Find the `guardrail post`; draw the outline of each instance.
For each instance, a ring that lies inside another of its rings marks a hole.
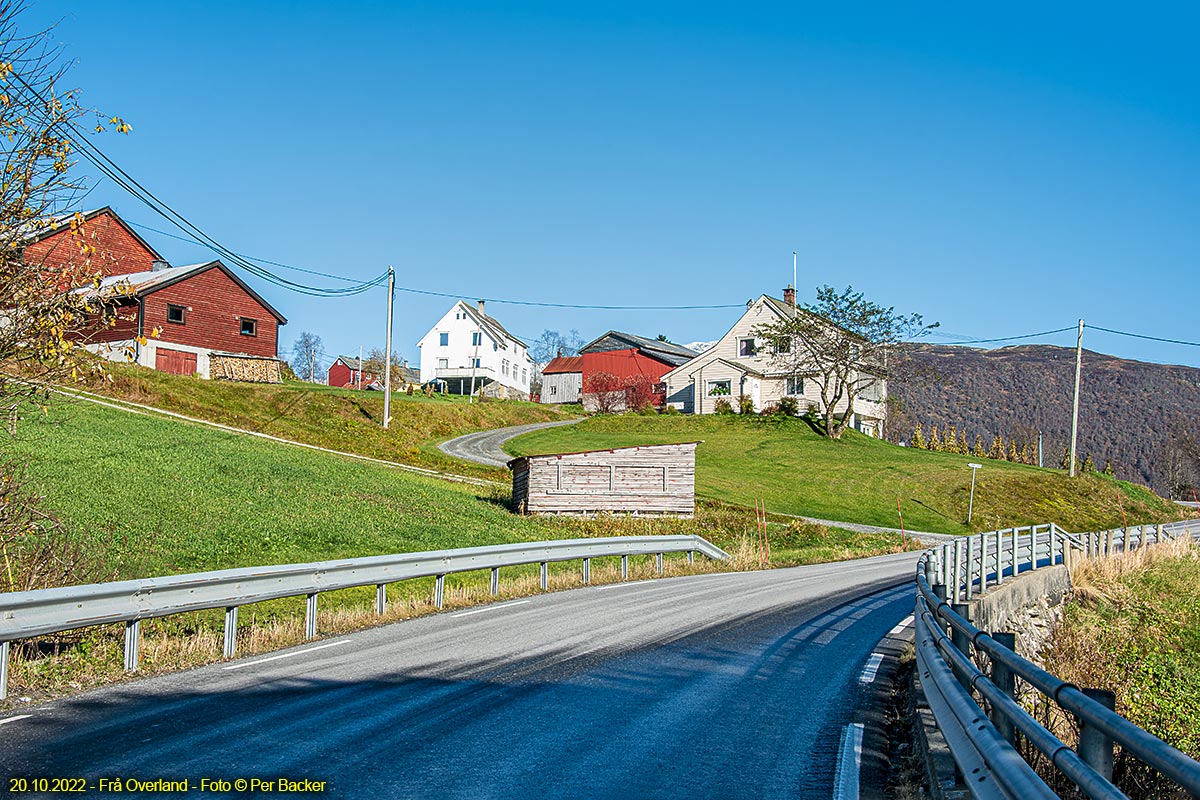
[[[687,553],[688,561],[689,565],[693,565],[695,558],[695,551],[689,550]]]
[[[944,586],[948,584],[950,579],[949,564],[949,545],[944,543],[939,547],[939,564],[940,578],[939,583]]]
[[[582,579],[584,584],[590,584],[590,558],[582,558]]]
[[[1056,529],[1053,523],[1051,524],[1049,530],[1049,554],[1050,566],[1055,566],[1057,562],[1056,555],[1056,547],[1058,543],[1058,538],[1056,535]]]
[[[621,555],[621,579],[626,581],[629,577],[629,559],[628,555]]]
[[[1111,782],[1114,762],[1114,744],[1112,739],[1096,727],[1088,725],[1085,721],[1079,719],[1079,738],[1078,753],[1081,759],[1091,767],[1106,780]],[[1081,691],[1088,697],[1110,710],[1115,710],[1115,693],[1106,690],[1085,688]]]
[[[939,606],[947,601],[947,584],[942,583],[931,587],[934,595],[937,598]],[[936,609],[934,609],[933,617],[936,623],[944,632],[946,624],[937,613]]]
[[[386,610],[386,584],[376,584],[376,615],[383,615]]]
[[[304,633],[305,639],[315,639],[317,634],[317,617],[318,593],[306,594],[306,603],[305,626]]]
[[[1010,560],[1010,575],[1015,579],[1019,573],[1018,547],[1019,537],[1019,529],[1015,526],[1011,531]]]
[[[981,552],[979,561],[980,565],[980,593],[986,593],[988,586],[988,569],[987,565],[988,555],[988,542],[986,534],[979,534],[979,540]]]
[[[540,587],[543,591],[548,589],[548,563],[543,561],[544,562],[540,562]]]
[[[225,609],[223,657],[229,659],[233,658],[236,653],[236,647],[238,620],[238,606],[229,606]]]
[[[1114,544],[1114,531],[1110,530],[1107,535],[1104,547],[1104,556],[1108,557],[1113,555],[1115,551]],[[1128,551],[1130,548],[1130,539],[1128,529],[1125,529],[1123,542],[1124,542],[1123,550]]]
[[[1002,691],[1010,697],[1015,696],[1015,675],[1006,665],[994,658],[990,660],[991,666],[990,680]],[[994,725],[1003,737],[1011,744],[1015,743],[1016,731],[1011,721],[1003,714],[993,708],[990,717]],[[1015,634],[1010,632],[994,632],[990,634],[993,640],[1008,649],[1015,651]]]
[[[124,648],[124,669],[128,672],[137,671],[139,664],[140,624],[140,620],[126,621]]]
[[[957,603],[960,596],[960,565],[961,539],[956,538],[953,543],[953,554],[952,558],[950,590],[948,593],[948,598],[951,602]]]
[[[966,581],[965,598],[968,603],[972,600],[973,594],[974,572],[974,564],[975,536],[968,536],[966,542]]]
[[[971,659],[971,645],[970,638],[956,627],[951,626],[951,641],[954,647],[960,651],[966,658]],[[970,605],[956,603],[951,605],[951,610],[965,619],[970,619]],[[956,673],[958,681],[966,691],[971,692],[970,682],[967,676]]]
[[[7,699],[8,669],[10,644],[7,640],[0,642],[0,700]]]
[[[1002,544],[1002,534],[999,530],[993,533],[995,539],[994,546],[995,550],[994,559],[995,572],[996,576],[995,581],[997,586],[1004,584],[1003,583]]]
[[[436,607],[440,609],[443,608],[444,600],[445,575],[436,575],[435,582],[434,599]]]
[[[495,567],[491,569],[490,584],[490,592],[492,596],[498,595],[499,589],[499,567]]]
[[[664,557],[663,553],[656,553],[656,562],[657,574],[661,576],[663,573],[664,567],[663,565]]]

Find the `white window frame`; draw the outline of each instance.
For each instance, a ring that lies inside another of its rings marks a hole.
[[[732,398],[732,383],[731,379],[721,379],[719,380],[710,380],[706,382],[706,393],[708,397],[727,398]],[[724,384],[726,391],[723,393],[714,393],[714,389]]]
[[[758,353],[758,349],[757,342],[755,337],[739,337],[738,342],[738,357],[755,357]],[[747,349],[751,352],[743,352]],[[750,347],[746,348],[747,343]]]

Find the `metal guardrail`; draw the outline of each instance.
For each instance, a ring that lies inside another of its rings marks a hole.
[[[1019,733],[1088,798],[1124,798],[1124,794],[1111,783],[1114,743],[1195,796],[1200,798],[1200,763],[1113,712],[1111,693],[1079,689],[1014,653],[1013,634],[983,632],[970,623],[967,604],[976,593],[1030,570],[1075,562],[1076,558],[1099,557],[1183,535],[1197,536],[1186,524],[1145,526],[1074,535],[1051,524],[984,533],[947,542],[923,553],[918,565],[916,610],[914,614],[917,664],[930,707],[972,794],[978,798],[1050,798],[1058,796],[1038,777],[1013,746]],[[1077,719],[1079,744],[1074,750],[1037,722],[1014,698],[1018,677]],[[985,655],[989,671],[980,670],[971,656]]]
[[[243,568],[163,577],[0,594],[0,699],[6,698],[9,645],[11,641],[111,623],[125,622],[125,669],[131,671],[138,669],[139,621],[186,612],[225,608],[224,657],[235,656],[238,608],[243,605],[285,597],[306,595],[305,639],[316,637],[317,598],[321,592],[376,585],[376,613],[385,613],[387,584],[419,577],[435,577],[434,602],[439,609],[443,604],[445,575],[491,569],[491,594],[498,594],[500,568],[539,563],[541,589],[548,589],[548,564],[581,559],[584,584],[590,582],[591,558],[621,557],[621,579],[628,579],[628,557],[636,555],[655,555],[658,574],[662,575],[664,553],[687,553],[690,563],[697,552],[713,560],[729,560],[729,554],[697,535],[679,536],[635,536],[509,544],[286,565]]]

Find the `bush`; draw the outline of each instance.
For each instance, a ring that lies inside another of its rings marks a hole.
[[[651,405],[648,405],[637,410],[635,413],[641,416],[657,416],[659,412]]]
[[[786,396],[781,398],[776,406],[776,413],[788,416],[797,416],[799,413],[799,405],[797,399],[793,397]]]
[[[752,397],[744,394],[739,396],[738,401],[738,412],[742,414],[751,415],[756,413],[754,407],[754,402]]]
[[[760,415],[765,417],[775,415],[779,413],[779,408],[777,404],[772,404],[767,406],[766,406],[761,410]]]
[[[732,405],[729,399],[723,397],[718,399],[717,399],[714,405],[714,413],[719,414],[730,414],[734,413]]]
[[[682,413],[677,407],[668,404],[664,408],[662,413],[669,415],[679,415]]]

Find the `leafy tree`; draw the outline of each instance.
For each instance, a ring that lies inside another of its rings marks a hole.
[[[967,441],[967,437],[964,429],[959,432],[957,444],[957,452],[961,454],[966,455],[970,453],[970,448]]]
[[[987,453],[984,449],[982,435],[977,433],[977,435],[972,455],[977,458],[983,458],[987,457]]]
[[[364,375],[373,375],[380,381],[384,381],[384,370],[386,359],[384,349],[377,347],[372,347],[364,358],[362,364]],[[394,351],[391,355],[391,369],[393,386],[399,385],[399,372],[403,366],[403,361],[399,353]]]
[[[1009,462],[1017,463],[1021,460],[1016,446],[1015,439],[1009,441],[1010,443],[1007,458]]]
[[[1090,473],[1095,472],[1095,463],[1090,452],[1086,454],[1081,467],[1082,472]]]
[[[949,425],[946,430],[943,441],[943,448],[946,452],[953,453],[957,453],[957,432],[954,425]]]
[[[292,369],[300,380],[311,382],[321,382],[322,362],[325,357],[322,340],[319,336],[308,331],[302,331],[294,343],[292,348],[293,358],[291,363]]]
[[[987,457],[994,460],[1005,460],[1005,453],[1003,439],[1002,435],[997,434],[993,439],[992,445],[988,452]]]
[[[909,444],[914,448],[925,449],[927,445],[925,440],[920,422],[918,422],[914,430]]]
[[[942,440],[939,434],[937,425],[934,424],[931,430],[928,442],[928,449],[932,451],[939,451],[943,450]]]
[[[620,377],[608,372],[600,371],[590,375],[585,379],[582,389],[584,406],[590,411],[601,414],[611,414],[622,410],[625,402],[625,384]]]
[[[855,403],[859,396],[888,374],[889,360],[903,358],[912,339],[933,326],[924,326],[920,315],[900,315],[892,308],[881,307],[849,287],[840,292],[828,286],[818,288],[815,302],[795,309],[792,315],[773,323],[756,326],[753,331],[756,337],[775,344],[768,358],[773,368],[788,375],[803,375],[818,388],[827,437],[838,439],[850,424]]]
[[[1114,476],[1114,472],[1111,460],[1106,460],[1105,465],[1102,473],[1110,477]]]

